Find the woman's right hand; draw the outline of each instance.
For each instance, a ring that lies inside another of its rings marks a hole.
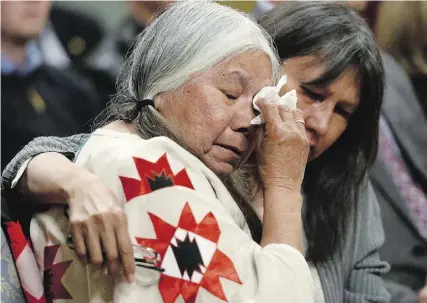
[[[75,166],[75,171],[67,184],[65,188],[65,196],[67,197],[69,208],[69,216],[74,249],[78,256],[83,260],[100,267],[105,263],[110,274],[118,274],[122,267],[126,278],[130,283],[134,279],[135,265],[133,257],[133,250],[127,226],[127,218],[121,204],[113,193],[103,182],[99,177],[79,167]]]
[[[264,135],[258,147],[259,163],[259,170],[264,189],[275,187],[283,188],[287,190],[300,192],[309,153],[309,143],[306,135],[303,115],[300,110],[291,110],[285,106],[281,106],[264,99],[259,99],[257,104],[261,110],[266,121]]]

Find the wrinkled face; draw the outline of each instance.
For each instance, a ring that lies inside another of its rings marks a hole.
[[[29,40],[37,37],[44,28],[49,16],[49,12],[51,5],[51,1],[1,1],[1,30],[2,34],[16,39]]]
[[[253,151],[255,128],[250,126],[250,122],[255,116],[252,101],[257,92],[267,85],[271,85],[271,61],[267,55],[248,52],[241,55],[234,57],[225,64],[220,64],[197,76],[176,92],[159,94],[156,98],[156,108],[168,121],[173,129],[183,140],[189,151],[198,157],[212,170],[219,175],[228,175]]]
[[[305,56],[301,57],[296,57],[286,60],[282,65],[283,72],[288,75],[288,82],[285,87],[286,90],[296,89],[298,97],[297,107],[303,111],[305,122],[306,132],[310,145],[309,161],[314,160],[329,148],[332,144],[336,142],[346,129],[350,118],[357,108],[359,103],[359,83],[356,76],[356,67],[352,66],[348,67],[339,78],[325,87],[315,87],[304,83],[318,78],[325,70],[324,66],[320,64],[316,57],[310,56]]]

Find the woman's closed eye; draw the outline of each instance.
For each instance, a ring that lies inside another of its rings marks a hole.
[[[309,98],[315,101],[322,102],[325,98],[325,96],[321,94],[315,92],[311,90],[304,86],[301,86],[302,89],[304,94],[305,95]]]
[[[229,93],[225,92],[224,93],[228,99],[232,100],[236,100],[238,97],[234,94]]]
[[[347,120],[349,120],[351,116],[351,113],[342,108],[338,106],[336,106],[334,110],[336,113],[340,115]]]

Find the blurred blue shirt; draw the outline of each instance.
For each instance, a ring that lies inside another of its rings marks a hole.
[[[43,54],[40,49],[36,42],[34,40],[27,43],[26,48],[26,55],[25,62],[20,65],[15,64],[12,60],[2,53],[1,56],[1,74],[8,75],[15,73],[16,74],[23,77],[29,74],[40,67],[43,63]]]

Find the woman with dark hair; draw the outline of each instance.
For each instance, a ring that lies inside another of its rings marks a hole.
[[[381,265],[376,249],[383,243],[383,235],[377,202],[371,187],[366,181],[367,173],[375,158],[377,150],[378,124],[384,86],[382,61],[372,34],[365,22],[355,12],[341,4],[291,2],[277,7],[262,18],[261,24],[272,35],[283,63],[282,68],[288,75],[288,89],[296,89],[298,96],[298,108],[304,112],[307,133],[311,148],[303,186],[305,195],[304,204],[304,228],[307,240],[307,258],[317,265],[324,290],[331,293],[325,293],[326,302],[353,302],[387,301],[388,296],[384,290],[382,280],[377,276],[380,271],[384,272],[387,268]],[[358,88],[352,96],[352,84]],[[330,297],[341,298],[335,301]],[[353,238],[356,233],[360,238]]]
[[[387,265],[379,260],[377,249],[384,241],[377,203],[371,187],[366,178],[367,171],[376,155],[378,120],[383,91],[383,70],[379,52],[368,26],[357,14],[343,4],[326,2],[290,2],[279,6],[262,19],[261,24],[275,40],[282,63],[282,69],[288,76],[287,90],[296,89],[298,97],[298,108],[302,110],[305,121],[306,133],[310,143],[309,159],[303,184],[304,202],[303,217],[307,259],[313,263],[312,270],[314,280],[316,302],[387,302],[388,294],[379,275],[387,270]],[[20,181],[18,188],[28,197],[45,199],[53,204],[61,190],[56,179],[51,177],[52,168],[45,168],[46,162],[59,155],[46,154],[38,156],[31,161]],[[57,152],[74,156],[87,137],[79,135],[74,137],[62,139],[57,138],[37,139],[28,145],[7,168],[3,175],[5,187],[9,187],[18,170],[27,159],[46,152]],[[97,202],[103,195],[99,189],[103,186],[99,181],[92,181],[97,192],[88,188],[86,180],[97,180],[69,163],[63,166],[64,175],[81,175],[79,185],[79,197],[72,197],[67,203],[81,209],[88,221],[92,217],[85,209],[90,205],[98,205],[104,202]],[[257,214],[247,211],[245,216],[255,240],[259,242],[269,223],[264,221],[263,229],[259,219],[263,214],[262,199],[258,199],[260,191],[254,190],[256,195],[254,204]],[[113,202],[109,196],[103,205],[101,213],[111,213]],[[257,160],[255,155],[248,160],[256,168]],[[261,189],[258,176],[252,188]],[[256,170],[245,175],[257,176]]]
[[[383,95],[383,70],[380,55],[370,30],[358,15],[340,4],[313,4],[293,3],[279,6],[262,19],[261,24],[274,39],[280,57],[283,61],[282,68],[288,75],[288,89],[296,89],[299,99],[298,106],[305,114],[307,134],[310,140],[311,148],[304,185],[306,196],[305,230],[308,237],[309,256],[313,261],[320,262],[326,261],[328,257],[342,248],[350,217],[356,209],[360,188],[368,169],[375,159],[377,148],[377,134],[379,113]],[[311,20],[323,20],[316,22],[307,22]]]

